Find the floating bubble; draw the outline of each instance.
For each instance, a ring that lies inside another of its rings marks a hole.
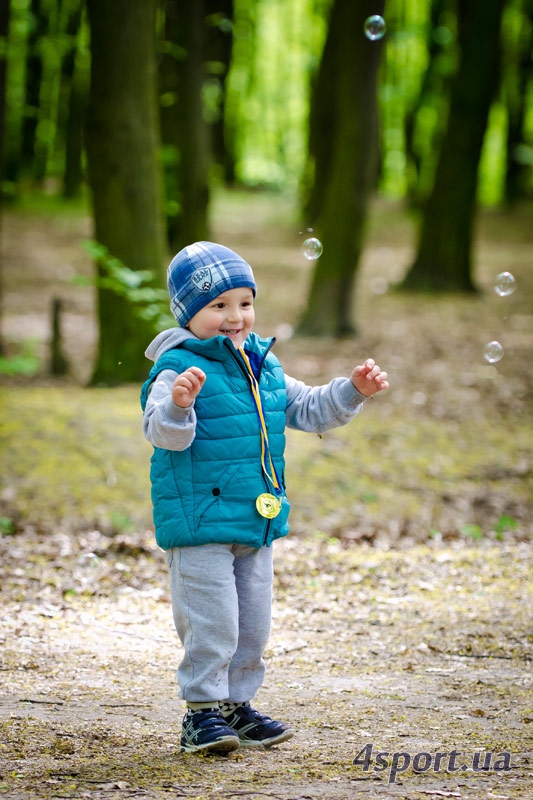
[[[288,323],[282,323],[278,325],[274,332],[275,338],[280,342],[288,341],[292,338],[294,334],[294,330],[293,326]]]
[[[500,296],[507,296],[513,293],[516,288],[516,281],[513,275],[510,272],[506,271],[499,274],[494,285],[494,291]]]
[[[484,352],[484,356],[487,362],[491,363],[495,363],[501,360],[504,354],[504,350],[500,342],[495,340],[488,343],[485,347]]]
[[[375,294],[379,295],[384,294],[388,291],[389,285],[387,279],[381,276],[377,276],[372,278],[370,282],[370,290]]]
[[[314,260],[318,259],[321,255],[323,251],[323,246],[321,241],[315,237],[310,237],[305,240],[302,245],[302,252],[306,259],[310,260]]]
[[[386,24],[384,19],[378,15],[373,15],[366,19],[364,26],[364,31],[366,36],[369,40],[374,41],[382,39],[386,32]]]
[[[102,576],[105,570],[105,566],[95,553],[90,552],[82,554],[78,559],[74,571],[74,577],[83,587],[87,587],[92,584],[97,582]]]

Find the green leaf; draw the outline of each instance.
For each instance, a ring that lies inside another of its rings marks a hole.
[[[507,531],[514,530],[518,529],[518,524],[517,520],[510,516],[506,515],[502,515],[499,519],[494,527],[494,531],[498,534],[502,534]]]
[[[2,516],[0,519],[0,534],[5,535],[12,535],[15,531],[15,527],[12,519],[8,517]]]
[[[474,524],[468,524],[462,527],[462,532],[463,534],[474,540],[478,540],[483,538],[483,531],[478,525]]]

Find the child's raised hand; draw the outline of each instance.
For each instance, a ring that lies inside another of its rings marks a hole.
[[[174,403],[181,408],[188,408],[202,389],[206,379],[205,373],[199,368],[192,367],[177,376],[174,382],[172,390],[172,398]]]
[[[363,365],[356,366],[351,375],[351,380],[356,389],[363,395],[368,397],[384,389],[390,388],[387,379],[387,373],[382,371],[372,358],[368,358]]]

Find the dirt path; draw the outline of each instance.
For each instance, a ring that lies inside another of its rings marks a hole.
[[[267,752],[239,751],[223,759],[178,755],[182,708],[173,678],[181,654],[173,631],[164,559],[130,507],[148,510],[145,472],[147,460],[129,390],[99,394],[42,378],[13,381],[2,391],[6,448],[0,516],[6,526],[0,535],[0,794],[11,800],[60,798],[229,798],[299,800],[396,797],[411,800],[447,797],[475,800],[533,798],[533,701],[531,667],[531,413],[531,226],[525,214],[516,224],[499,214],[483,218],[477,279],[483,291],[477,298],[409,298],[383,288],[398,280],[412,253],[411,228],[397,212],[385,207],[372,221],[356,302],[361,335],[357,342],[280,340],[278,352],[288,372],[313,384],[347,372],[358,352],[374,354],[390,372],[395,387],[383,403],[371,404],[359,433],[290,442],[294,534],[276,547],[276,600],[266,682],[256,700],[259,708],[294,723],[298,735],[289,743]],[[46,359],[50,300],[59,292],[64,301],[67,356],[83,368],[77,378],[87,377],[96,337],[93,292],[68,281],[91,270],[79,242],[90,235],[86,215],[38,217],[13,213],[4,224],[5,330],[15,345],[35,336],[39,353]],[[273,198],[226,201],[215,232],[257,266],[262,288],[258,300],[259,333],[286,332],[296,321],[309,269],[285,218],[286,205],[264,215]],[[506,268],[516,273],[520,288],[504,308],[490,287],[494,275]],[[497,368],[483,362],[483,344],[501,336],[507,354]]]
[[[181,653],[172,627],[164,564],[150,538],[110,538],[94,533],[76,547],[59,535],[42,540],[28,532],[12,541],[1,539],[4,570],[0,666],[3,688],[1,699],[0,792],[7,798],[214,798],[318,798],[393,797],[404,798],[451,797],[475,800],[531,797],[533,698],[531,690],[531,545],[427,548],[382,552],[369,548],[343,550],[338,542],[316,538],[286,540],[277,547],[276,599],[266,681],[256,705],[294,724],[298,734],[291,742],[267,752],[239,751],[225,758],[178,754],[182,702],[177,698],[173,674]]]

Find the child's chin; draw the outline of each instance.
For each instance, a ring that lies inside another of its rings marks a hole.
[[[245,340],[242,335],[237,335],[239,336],[227,336],[230,340],[236,349],[237,349],[242,346]]]

